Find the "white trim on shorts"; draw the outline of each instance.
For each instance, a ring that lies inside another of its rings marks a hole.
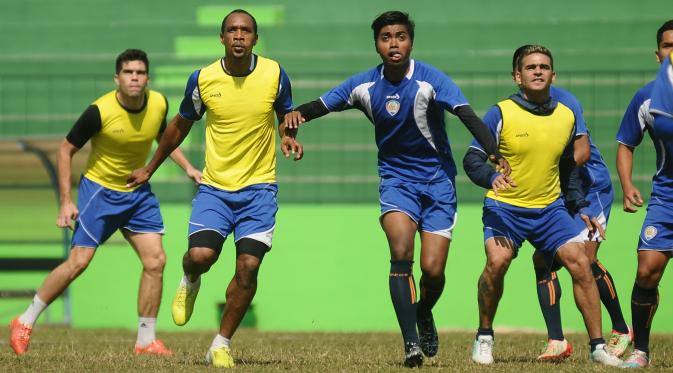
[[[406,215],[417,225],[418,225],[418,221],[410,215],[410,213],[401,209],[397,208],[398,209],[392,209],[384,211],[386,212],[381,213],[378,220],[382,222],[383,216],[391,212],[400,212]],[[393,206],[397,207],[397,206],[381,202],[389,206]]]
[[[195,234],[204,231],[213,231],[217,233],[226,239],[226,236],[222,234],[219,230],[211,228],[205,228],[203,229],[202,229],[195,231],[188,235],[188,237],[190,237]],[[206,225],[197,224],[193,224],[196,225],[204,226]],[[188,222],[191,224],[192,224],[192,222]]]
[[[273,234],[275,229],[275,225],[268,230],[261,232],[252,233],[239,238],[234,242],[237,242],[244,238],[249,238],[260,242],[266,245],[270,250],[272,246],[272,242]]]
[[[144,234],[150,234],[154,233],[163,235],[164,233],[165,235],[165,228],[164,228],[159,231],[139,231],[133,230],[129,228],[126,226],[125,226],[121,228],[124,229],[128,231],[133,233]]]
[[[453,223],[449,228],[437,231],[433,231],[423,230],[421,231],[438,235],[446,238],[450,240],[452,240],[452,231],[454,228],[457,222],[457,212],[455,212],[453,218]]]

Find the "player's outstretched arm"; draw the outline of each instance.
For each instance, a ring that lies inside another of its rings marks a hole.
[[[631,213],[635,213],[638,207],[642,207],[644,203],[640,192],[634,185],[632,181],[632,176],[633,156],[634,148],[620,143],[618,145],[616,165],[623,193],[623,208],[625,212]]]
[[[290,130],[298,128],[299,125],[309,121],[323,116],[329,113],[328,107],[319,99],[298,106],[294,111],[285,114],[284,122]]]
[[[464,105],[455,108],[455,113],[468,130],[470,131],[476,140],[486,152],[488,156],[488,160],[496,164],[496,170],[506,176],[510,175],[511,171],[511,168],[508,162],[499,154],[497,142],[489,130],[487,125],[480,119],[469,105]]]
[[[80,149],[65,139],[64,139],[59,148],[57,159],[57,167],[59,187],[60,206],[56,224],[59,228],[68,228],[73,229],[71,222],[76,219],[79,213],[77,207],[73,202],[71,198],[71,174],[72,170],[71,165],[73,156]]]
[[[175,150],[188,134],[191,129],[193,121],[184,118],[178,113],[169,124],[163,134],[157,148],[151,161],[144,167],[133,171],[127,180],[127,187],[132,187],[143,184],[149,180],[153,174],[169,155]]]

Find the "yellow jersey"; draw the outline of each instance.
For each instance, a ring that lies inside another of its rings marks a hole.
[[[575,117],[571,109],[559,102],[549,115],[535,114],[525,109],[510,98],[499,103],[484,119],[489,126],[495,125],[498,129],[497,138],[501,155],[508,161],[512,169],[511,177],[517,183],[517,187],[498,192],[497,197],[492,189],[487,192],[487,197],[519,207],[530,208],[544,208],[559,198],[561,193],[559,173],[559,160],[574,136],[575,128]]]
[[[144,166],[151,148],[152,141],[156,139],[165,122],[168,106],[165,96],[155,91],[147,90],[144,107],[134,112],[123,107],[117,99],[116,90],[108,93],[96,100],[92,105],[97,107],[100,114],[101,128],[91,138],[91,151],[84,174],[85,177],[110,189],[123,192],[130,192],[136,188],[126,188],[126,181],[132,171]]]
[[[186,93],[180,108],[180,115],[189,120],[199,120],[205,112],[206,118],[206,142],[205,167],[203,171],[203,183],[223,190],[234,191],[250,185],[264,183],[275,183],[276,177],[275,116],[280,117],[292,109],[291,90],[287,76],[278,63],[272,60],[253,55],[253,62],[250,73],[245,76],[232,76],[225,72],[223,58],[208,66],[194,72],[187,83]]]

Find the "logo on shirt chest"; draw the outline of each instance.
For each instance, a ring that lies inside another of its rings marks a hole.
[[[391,115],[389,116],[394,116],[398,112],[400,108],[400,104],[399,100],[400,96],[396,94],[391,96],[386,96],[386,100],[385,107],[386,111]]]

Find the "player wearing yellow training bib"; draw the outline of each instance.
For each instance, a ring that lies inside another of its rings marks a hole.
[[[137,253],[143,265],[138,301],[139,318],[138,337],[134,350],[136,354],[173,355],[155,335],[156,319],[160,302],[165,254],[162,246],[163,224],[158,202],[148,184],[133,187],[127,186],[127,179],[134,169],[143,165],[150,151],[152,142],[160,137],[165,127],[165,119],[168,107],[165,97],[157,92],[147,89],[149,78],[149,63],[145,52],[130,48],[117,57],[115,80],[117,88],[94,101],[79,118],[59,148],[58,167],[61,204],[57,224],[61,228],[69,227],[72,219],[76,221],[72,241],[72,249],[67,260],[49,274],[28,309],[11,323],[10,345],[18,355],[27,352],[32,327],[40,314],[87,266],[94,256],[97,247],[101,245],[119,229]],[[91,151],[86,168],[80,182],[77,207],[72,203],[70,195],[72,156],[90,140]],[[177,148],[171,156],[196,181],[200,181],[201,173],[192,166]]]
[[[479,326],[472,353],[472,361],[481,364],[491,364],[493,360],[493,321],[503,290],[504,277],[510,264],[524,241],[528,240],[547,260],[549,269],[554,259],[563,264],[573,278],[576,303],[583,316],[590,339],[592,361],[616,367],[622,361],[608,353],[602,334],[599,293],[583,245],[584,238],[579,236],[574,222],[561,198],[560,162],[563,155],[572,162],[576,120],[573,110],[551,98],[550,89],[555,76],[551,52],[542,46],[530,45],[523,50],[515,74],[516,82],[521,91],[491,108],[483,119],[498,141],[500,154],[508,161],[512,170],[509,178],[486,165],[486,155],[475,141],[464,158],[465,173],[477,184],[488,188],[483,208],[484,239],[487,262],[478,284]],[[567,185],[575,185],[573,178]]]
[[[253,54],[252,50],[257,40],[257,26],[254,17],[244,10],[238,9],[228,14],[222,22],[220,40],[225,47],[225,57],[195,72],[189,77],[185,94],[178,114],[169,125],[152,161],[144,168],[134,171],[130,181],[133,186],[147,181],[169,152],[177,146],[189,132],[194,121],[199,121],[205,113],[206,151],[203,183],[194,198],[189,223],[189,248],[183,259],[184,274],[173,303],[172,314],[176,325],[183,325],[190,319],[202,275],[217,261],[226,237],[233,232],[236,246],[236,274],[226,290],[226,303],[219,330],[207,353],[207,362],[217,367],[234,367],[234,361],[228,346],[256,291],[258,271],[265,253],[271,249],[277,208],[275,129],[275,122],[292,109],[290,80],[277,62]],[[295,159],[301,158],[301,147],[295,140],[285,135],[281,126],[281,143],[285,153],[289,147],[298,152]]]

